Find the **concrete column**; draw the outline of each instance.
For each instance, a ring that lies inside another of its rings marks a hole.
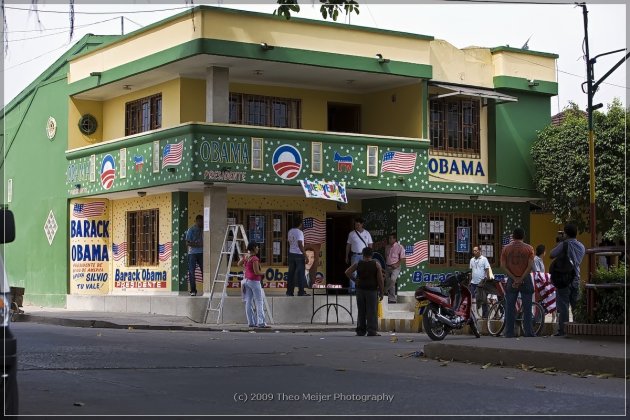
[[[210,291],[222,248],[227,224],[227,187],[221,187],[209,185],[204,187],[204,225],[203,240],[204,244],[203,269],[203,285],[204,295]],[[209,217],[209,220],[205,219]]]
[[[206,122],[223,123],[228,123],[229,119],[229,69],[224,67],[208,67],[206,74]]]

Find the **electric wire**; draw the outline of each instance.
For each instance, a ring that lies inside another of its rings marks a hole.
[[[179,7],[160,9],[147,10],[129,11],[118,11],[96,12],[88,12],[74,11],[73,14],[76,15],[99,15],[118,14],[116,15],[124,14],[147,13],[160,12],[182,10],[188,9],[189,10],[194,8],[195,6],[183,6]],[[46,10],[39,10],[39,9],[35,12],[40,13],[70,14],[72,13],[68,11]],[[6,6],[5,4],[4,8],[10,10],[33,12],[36,10],[29,8],[22,8],[11,6]]]

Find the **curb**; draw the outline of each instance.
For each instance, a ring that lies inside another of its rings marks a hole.
[[[542,351],[535,351],[524,349],[511,349],[487,347],[482,348],[475,346],[432,342],[424,345],[425,357],[483,364],[491,363],[495,365],[518,367],[522,364],[542,369],[565,371],[573,373],[582,373],[586,371],[609,374],[625,379],[625,359],[621,357],[614,357]]]

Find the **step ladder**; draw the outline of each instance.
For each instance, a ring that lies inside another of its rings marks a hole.
[[[231,274],[232,265],[235,251],[238,251],[239,256],[247,252],[248,241],[243,224],[231,224],[227,226],[222,247],[213,278],[210,292],[204,318],[204,323],[208,323],[208,317],[210,312],[216,315],[216,323],[219,324],[221,319],[225,298],[227,295],[226,291],[228,279],[232,277],[236,277],[242,279],[244,275],[237,275]],[[263,290],[264,303],[268,321],[273,324],[273,320],[268,303]]]

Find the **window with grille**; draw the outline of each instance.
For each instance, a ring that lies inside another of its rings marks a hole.
[[[260,246],[259,256],[261,264],[274,265],[288,265],[288,245],[287,238],[288,230],[292,228],[296,219],[302,217],[302,212],[296,211],[270,210],[250,210],[228,209],[228,223],[243,224],[245,230],[248,236],[248,240],[257,242]],[[233,263],[236,264],[236,258]]]
[[[431,152],[468,156],[476,158],[480,157],[480,100],[468,98],[450,98],[430,99],[430,123],[429,121]]]
[[[429,264],[436,266],[469,266],[473,246],[479,246],[482,254],[486,257],[491,264],[498,264],[500,255],[500,239],[498,233],[500,229],[500,216],[440,213],[429,213]]]
[[[125,135],[131,135],[155,129],[161,128],[162,118],[162,93],[150,96],[126,103],[125,108]]]
[[[127,212],[127,239],[128,255],[127,266],[155,266],[159,264],[158,252],[159,226],[159,209],[152,209],[146,210]]]
[[[229,122],[232,124],[255,125],[260,126],[301,129],[301,100],[297,99],[273,97],[238,93],[230,93],[229,102]]]

